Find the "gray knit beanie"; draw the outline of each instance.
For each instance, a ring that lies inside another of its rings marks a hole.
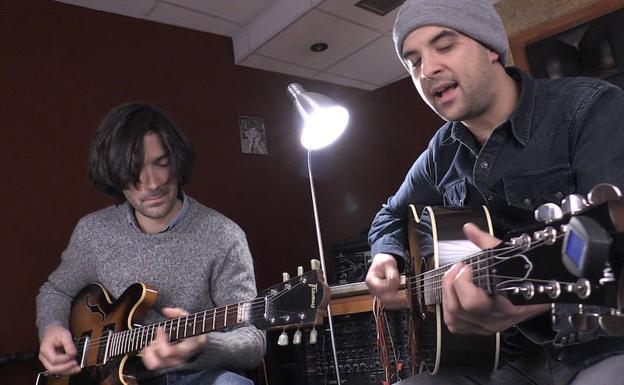
[[[405,38],[414,30],[422,26],[433,25],[448,27],[468,36],[498,53],[500,62],[504,65],[508,47],[508,37],[500,17],[489,0],[406,0],[400,9],[394,26],[393,35],[396,51],[402,61],[402,48]]]

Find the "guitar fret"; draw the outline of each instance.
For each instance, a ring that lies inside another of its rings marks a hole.
[[[112,357],[116,355],[115,352],[116,341],[117,337],[117,333],[112,333],[110,344],[109,357]]]
[[[213,316],[212,315],[213,321],[212,330],[215,330],[216,316],[216,309],[214,309],[212,310]]]
[[[187,331],[188,321],[188,317],[189,316],[185,317],[184,328],[183,337],[187,337],[188,336]]]
[[[124,352],[129,352],[130,350],[130,333],[126,332],[124,334]]]
[[[147,346],[147,342],[146,327],[141,327],[140,330],[140,337],[141,335],[140,342],[140,347],[142,348],[146,346]]]
[[[196,335],[196,331],[197,317],[197,313],[194,314],[193,327],[193,335]]]
[[[245,302],[241,308],[240,304],[238,307],[237,322],[238,323],[242,323],[244,319],[244,316],[246,303]]]
[[[227,317],[228,305],[225,306],[224,317],[224,322],[223,326],[226,327],[227,325]]]
[[[204,314],[202,318],[202,333],[205,333],[205,324],[207,311],[206,310],[203,312]]]
[[[129,350],[132,351],[134,350],[134,346],[135,342],[134,336],[135,332],[134,329],[130,329],[129,332]]]

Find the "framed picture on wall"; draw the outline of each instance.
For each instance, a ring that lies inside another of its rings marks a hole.
[[[263,118],[246,116],[238,116],[241,147],[242,153],[251,154],[268,155],[265,123]]]

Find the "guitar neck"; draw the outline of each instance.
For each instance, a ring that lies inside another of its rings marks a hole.
[[[421,281],[424,297],[425,305],[442,304],[442,278],[453,265],[449,264],[426,272],[416,278]],[[471,265],[473,272],[473,283],[477,286],[491,293],[491,281],[488,272],[489,263],[488,256],[488,252],[484,251],[467,258],[460,260],[466,265]]]
[[[156,332],[158,328],[163,328],[171,343],[172,342],[218,330],[229,328],[247,323],[252,305],[259,300],[256,300],[223,306],[195,313],[185,316],[127,330],[122,332],[112,333],[108,336],[109,356],[112,357],[140,351],[156,338]]]

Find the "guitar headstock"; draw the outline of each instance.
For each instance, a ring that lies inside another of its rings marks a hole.
[[[327,305],[330,299],[330,289],[324,281],[322,272],[318,269],[314,269],[315,265],[313,263],[313,269],[304,273],[300,266],[296,277],[290,278],[286,272],[283,276],[284,282],[273,286],[261,292],[256,301],[262,300],[264,311],[262,315],[257,314],[252,320],[253,324],[259,328],[269,330],[295,328],[322,324]]]
[[[540,207],[535,213],[536,219],[544,223],[545,227],[513,237],[497,248],[490,251],[490,255],[498,255],[487,269],[493,278],[487,286],[493,291],[506,294],[510,301],[515,304],[554,303],[566,303],[577,304],[576,311],[561,317],[557,314],[557,308],[553,306],[553,324],[573,332],[586,332],[599,329],[611,336],[624,336],[624,275],[622,271],[624,256],[624,204],[619,188],[605,183],[595,187],[586,197],[576,194],[566,197],[560,206],[550,203]],[[587,310],[586,305],[598,306]]]
[[[621,272],[623,251],[616,241],[624,232],[624,206],[619,189],[614,186],[602,184],[595,187],[586,198],[575,194],[564,199],[560,207],[552,203],[539,207],[535,214],[536,218],[546,224],[540,229],[524,233],[510,239],[498,248],[491,251],[497,260],[492,265],[490,272],[494,278],[491,287],[493,291],[505,292],[514,304],[547,303],[571,303],[596,305],[618,310],[622,309],[624,296],[618,283]]]

